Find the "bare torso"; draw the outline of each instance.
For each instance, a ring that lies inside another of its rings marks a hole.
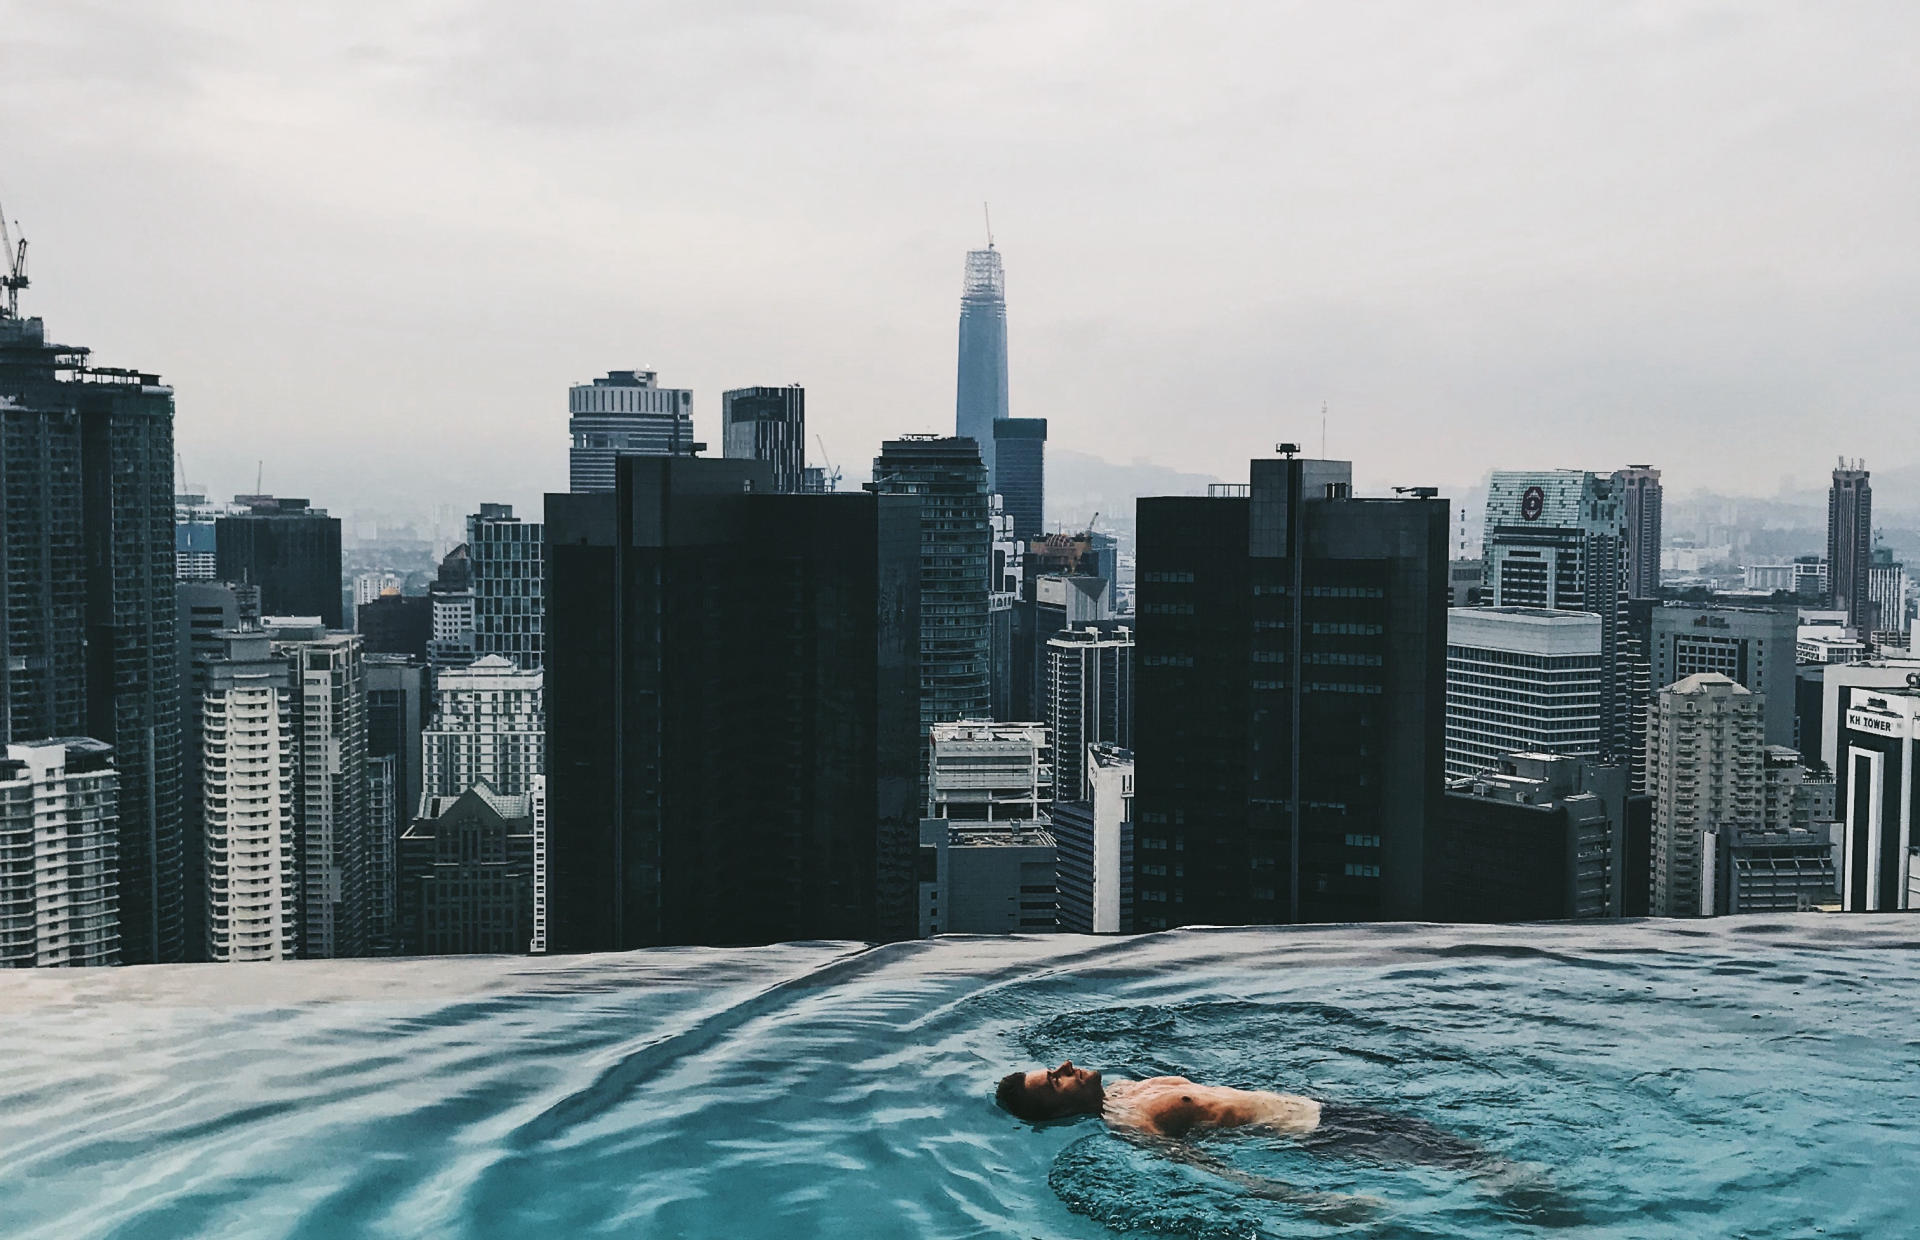
[[[1320,1124],[1320,1103],[1301,1096],[1196,1084],[1184,1078],[1171,1076],[1135,1081],[1109,1081],[1104,1086],[1103,1118],[1112,1127],[1177,1138],[1197,1129],[1257,1127],[1272,1131],[1299,1134],[1311,1132]]]

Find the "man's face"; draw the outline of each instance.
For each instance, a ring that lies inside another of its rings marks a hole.
[[[1065,1061],[1054,1069],[1035,1069],[1026,1073],[1025,1084],[1030,1096],[1050,1106],[1060,1115],[1098,1112],[1103,1099],[1100,1073],[1096,1070],[1075,1067],[1071,1061]]]

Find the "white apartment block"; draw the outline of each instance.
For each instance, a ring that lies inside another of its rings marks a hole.
[[[1602,619],[1595,614],[1513,606],[1460,608],[1449,610],[1446,697],[1446,779],[1467,778],[1498,767],[1505,756],[1520,752],[1575,757],[1598,756],[1602,742],[1601,695],[1605,673]]]
[[[520,669],[505,657],[489,654],[464,669],[442,671],[435,676],[431,719],[423,735],[423,796],[457,796],[483,782],[499,795],[527,795],[544,770],[545,744],[542,671]]]
[[[1651,913],[1655,916],[1691,916],[1699,913],[1703,874],[1703,832],[1764,822],[1764,698],[1721,674],[1701,673],[1684,679],[1658,691],[1648,730],[1646,774],[1648,792],[1653,796]]]
[[[929,738],[928,817],[966,821],[1029,821],[1046,818],[1054,801],[1054,774],[1050,733],[1044,724],[966,720],[932,725]]]
[[[86,738],[61,738],[8,746],[0,760],[0,967],[51,967],[119,964],[120,955],[118,889],[118,784],[111,746]]]
[[[295,795],[300,759],[288,661],[274,656],[264,632],[230,632],[223,635],[225,657],[207,663],[207,684],[201,699],[204,812],[209,959],[218,963],[290,960],[298,954],[298,920],[302,895],[297,867],[299,840]]]

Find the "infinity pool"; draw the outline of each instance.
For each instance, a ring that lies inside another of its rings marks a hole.
[[[1080,1237],[1903,1236],[1920,1231],[1920,918],[1803,917],[1603,926],[1443,927],[1408,925],[1182,932],[1141,938],[946,939],[871,949],[839,942],[548,959],[483,958],[17,974],[0,978],[0,1234],[12,1236]],[[1535,1216],[1455,1171],[1348,1161],[1274,1138],[1209,1138],[1203,1166],[1110,1137],[1093,1121],[1033,1129],[993,1107],[993,1081],[1018,1066],[1069,1057],[1121,1077],[1168,1073],[1373,1106],[1463,1134],[1552,1180],[1560,1205]],[[1248,1193],[1232,1174],[1375,1200],[1374,1217],[1356,1224]]]

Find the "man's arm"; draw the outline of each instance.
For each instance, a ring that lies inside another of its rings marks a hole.
[[[1255,1197],[1299,1206],[1318,1217],[1340,1222],[1359,1222],[1375,1217],[1384,1209],[1384,1203],[1373,1197],[1302,1189],[1271,1178],[1244,1172],[1191,1144],[1162,1135],[1135,1130],[1117,1130],[1118,1134],[1136,1145],[1177,1162],[1196,1168],[1241,1187]]]

